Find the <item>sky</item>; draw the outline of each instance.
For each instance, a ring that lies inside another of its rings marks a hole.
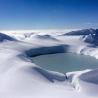
[[[90,28],[98,28],[98,0],[0,0],[0,30],[9,30],[30,29],[73,29]]]

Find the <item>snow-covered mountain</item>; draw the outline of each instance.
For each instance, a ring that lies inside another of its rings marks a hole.
[[[30,57],[38,56],[41,55],[45,54],[62,53],[69,52],[79,54],[92,56],[98,59],[98,50],[97,46],[98,40],[98,29],[84,29],[86,30],[71,31],[73,32],[65,33],[66,32],[60,33],[61,32],[51,33],[31,32],[25,32],[25,31],[21,33],[17,32],[1,32],[0,35],[0,98],[66,98],[74,98],[72,97],[79,98],[97,98],[98,96],[98,92],[97,94],[98,88],[98,78],[97,80],[98,74],[98,69],[87,69],[79,71],[71,72],[67,72],[66,74],[58,72],[47,70],[44,69],[32,62]],[[93,44],[97,47],[93,47],[92,45]]]
[[[84,35],[95,34],[97,30],[98,29],[94,29],[90,28],[91,29],[86,29],[74,31],[69,32],[63,35]]]

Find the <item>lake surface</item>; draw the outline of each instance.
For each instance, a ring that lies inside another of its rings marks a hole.
[[[33,64],[34,62],[37,66],[38,65],[45,69],[54,71],[63,72],[77,71],[80,70],[91,69],[98,68],[98,60],[93,57],[83,55],[71,53],[59,53],[57,54],[51,54],[38,56],[33,58],[32,62],[33,60]]]

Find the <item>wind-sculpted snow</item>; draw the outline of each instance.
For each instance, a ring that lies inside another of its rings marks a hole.
[[[60,53],[64,53],[68,51],[69,46],[67,45],[62,45],[64,44],[55,46],[48,47],[50,46],[46,47],[40,47],[35,49],[35,48],[25,51],[26,55],[30,57],[33,57],[46,54],[51,54]]]
[[[5,34],[1,33],[0,34],[0,42],[7,41],[5,40],[10,41],[14,41],[17,40]]]
[[[70,52],[81,54],[89,55],[98,58],[98,51],[97,47],[89,47],[89,44],[84,41],[81,37],[82,36],[69,36],[61,34],[59,34],[55,36],[51,34],[52,35],[46,34],[48,33],[42,35],[41,33],[25,33],[25,32],[20,34],[15,32],[11,33],[10,32],[5,34],[1,33],[0,34],[0,41],[1,39],[0,48],[0,98],[66,98],[74,98],[72,97],[79,98],[97,98],[98,96],[97,92],[98,88],[98,78],[97,80],[98,74],[98,70],[96,69],[86,69],[83,71],[70,72],[66,73],[55,72],[48,70],[46,70],[36,65],[31,61],[31,57],[47,54],[59,53]],[[79,35],[86,35],[96,30],[91,29],[89,30],[83,30]],[[81,33],[85,31],[89,31],[87,33],[81,34]],[[9,41],[4,41],[4,40],[8,40]],[[17,41],[14,40],[16,39]]]
[[[94,69],[96,70],[90,70],[92,71],[89,70],[80,75],[78,81],[76,85],[76,87],[78,83],[78,89],[80,89],[80,92],[86,93],[87,95],[96,96],[98,97],[98,91],[97,93],[98,89],[98,77],[97,79],[98,75],[98,69]],[[80,73],[81,73],[81,72],[80,71]],[[75,82],[76,82],[76,81],[75,80]]]
[[[94,84],[98,84],[98,78],[95,77],[98,77],[98,69],[96,69],[91,71],[90,71],[81,75],[80,78],[82,80],[86,82],[93,83]]]
[[[50,82],[61,81],[65,81],[66,77],[64,74],[59,74],[55,72],[50,72],[40,68],[36,67],[32,68],[34,69],[39,73],[49,80]]]
[[[50,35],[36,35],[37,38],[44,40],[49,40],[58,41],[60,41]]]

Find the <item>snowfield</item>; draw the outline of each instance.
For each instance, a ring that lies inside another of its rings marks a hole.
[[[15,31],[11,32],[9,31],[3,32],[3,30],[0,34],[0,98],[74,98],[98,98],[98,69],[87,69],[79,71],[71,72],[69,72],[65,74],[63,73],[46,70],[37,65],[33,63],[32,64],[31,58],[37,56],[46,54],[61,53],[69,52],[92,56],[96,59],[98,59],[98,49],[97,45],[98,45],[97,40],[98,30],[92,29],[85,29],[87,30],[83,30],[73,31],[68,33],[62,32],[53,32],[49,33],[45,32],[44,33],[38,32],[28,31],[30,32],[25,31],[20,33],[19,31]]]

